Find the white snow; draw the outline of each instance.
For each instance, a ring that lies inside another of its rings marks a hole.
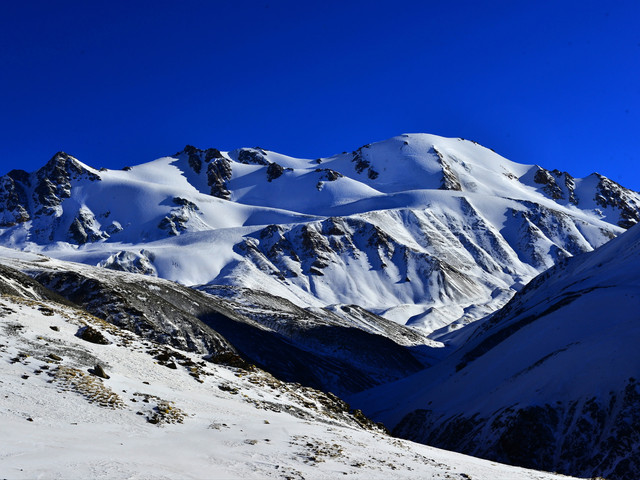
[[[157,363],[147,351],[155,345],[69,308],[3,296],[0,300],[1,317],[0,364],[0,477],[16,479],[122,478],[153,479],[300,478],[331,479],[345,475],[351,478],[466,478],[463,473],[477,480],[555,479],[559,476],[512,467],[427,447],[351,426],[344,422],[326,419],[314,408],[312,395],[294,386],[269,386],[263,382],[273,382],[272,377],[260,372],[249,373],[213,364],[201,367],[203,383],[196,382],[182,366],[174,371]],[[75,369],[94,385],[96,393],[83,396],[82,391],[63,381],[59,371]],[[83,322],[91,324],[114,342],[110,345],[90,344],[74,335]],[[183,423],[147,423],[156,406],[166,409],[168,419],[183,413]],[[117,395],[120,408],[113,408],[88,401],[106,391]],[[99,362],[111,377],[106,380],[97,379],[86,371]],[[259,407],[270,403],[304,413],[305,417]],[[62,361],[52,360],[50,353],[58,355]],[[198,363],[197,356],[182,352]]]

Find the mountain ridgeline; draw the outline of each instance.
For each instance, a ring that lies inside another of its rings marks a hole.
[[[45,252],[53,257],[166,278],[187,285],[222,284],[267,290],[305,307],[357,304],[392,321],[421,328],[435,337],[494,312],[532,278],[564,258],[595,249],[640,220],[640,196],[601,175],[573,178],[569,173],[514,163],[473,142],[417,134],[404,135],[327,158],[297,159],[259,148],[244,148],[228,152],[189,146],[172,156],[121,170],[95,169],[64,153],[57,153],[44,167],[33,173],[13,170],[0,179],[0,245]],[[216,245],[216,258],[211,257],[209,245]]]
[[[0,179],[1,293],[67,304],[148,341],[195,354],[215,363],[250,369],[253,364],[282,380],[338,394],[401,437],[502,462],[577,475],[629,480],[640,476],[638,357],[634,352],[640,336],[635,318],[640,291],[638,280],[640,195],[597,173],[578,179],[565,172],[512,162],[472,141],[411,133],[326,158],[298,159],[260,148],[243,148],[227,152],[188,146],[177,154],[121,170],[95,169],[61,151],[36,173],[13,170]],[[371,423],[356,409],[364,426]]]

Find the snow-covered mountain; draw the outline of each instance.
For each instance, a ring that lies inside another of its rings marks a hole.
[[[328,158],[298,159],[253,147],[227,152],[189,147],[173,156],[118,171],[93,168],[64,153],[56,154],[41,170],[31,173],[15,170],[0,178],[0,246],[0,263],[2,383],[7,386],[0,422],[18,440],[2,449],[16,477],[22,458],[29,458],[28,478],[53,459],[51,447],[60,433],[71,446],[75,437],[83,445],[100,430],[108,441],[87,447],[91,475],[113,469],[127,475],[174,470],[165,457],[176,441],[195,466],[222,465],[220,476],[334,476],[338,474],[389,477],[389,470],[429,472],[435,478],[553,478],[446,454],[385,437],[380,428],[332,394],[347,397],[403,437],[514,464],[581,475],[604,475],[623,480],[637,477],[640,439],[637,428],[637,329],[634,324],[640,226],[615,239],[640,220],[640,195],[596,174],[580,179],[559,171],[514,163],[472,142],[420,134],[404,135]],[[118,465],[106,462],[121,429],[128,431],[132,455]],[[218,449],[202,460],[190,446],[212,443]],[[70,453],[55,467],[62,475],[80,461]],[[20,442],[28,433],[43,446],[26,451]],[[157,455],[144,452],[145,437],[154,438]],[[183,423],[156,433],[166,417]],[[266,441],[267,428],[282,417],[286,419]],[[377,461],[362,466],[374,443]],[[98,380],[100,362],[112,378]],[[266,423],[254,422],[264,409]]]
[[[640,474],[640,386],[638,379],[640,364],[638,349],[640,342],[640,227],[635,227],[595,251],[565,260],[534,279],[503,308],[480,324],[466,327],[472,332],[462,347],[442,362],[413,376],[355,396],[352,401],[375,419],[382,421],[399,436],[436,446],[508,463],[588,477],[596,475],[612,479],[633,480]]]
[[[596,173],[580,180],[564,172],[514,163],[473,142],[421,134],[403,135],[328,158],[297,159],[258,148],[244,148],[229,152],[188,147],[176,155],[118,171],[91,168],[65,153],[56,154],[42,169],[30,174],[15,169],[0,179],[0,245],[44,253],[57,258],[158,276],[188,285],[224,284],[271,292],[304,307],[340,309],[342,305],[358,305],[395,322],[417,327],[436,337],[497,310],[530,279],[563,258],[597,248],[640,219],[640,196]]]
[[[232,345],[203,322],[179,312],[181,304],[171,312],[164,310],[180,296],[181,287],[162,280],[87,267],[4,250],[2,262],[25,269],[54,283],[60,291],[82,302],[109,321],[97,317],[8,265],[0,266],[0,431],[0,476],[13,479],[52,478],[188,478],[192,479],[233,478],[331,479],[344,476],[351,478],[433,478],[493,480],[559,480],[561,476],[506,466],[392,438],[380,427],[333,395],[296,384],[286,383],[236,357]],[[204,355],[200,349],[227,352],[216,355]],[[128,279],[137,278],[138,287],[134,292]],[[71,292],[70,287],[78,279],[83,286]],[[100,296],[108,293],[114,302],[100,301]],[[100,292],[96,289],[110,276]],[[133,293],[130,304],[122,302]],[[145,303],[148,310],[134,308]]]

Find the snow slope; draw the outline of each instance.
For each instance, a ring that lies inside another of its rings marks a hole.
[[[160,344],[100,320],[75,307],[58,303],[55,296],[4,267],[0,279],[0,382],[2,386],[0,406],[0,475],[4,478],[163,478],[225,478],[334,478],[346,475],[353,478],[429,478],[506,480],[525,479],[550,480],[562,477],[485,461],[389,437],[381,429],[331,395],[278,380],[258,368],[240,369],[203,361],[202,356]],[[99,364],[109,378],[96,376]]]
[[[38,252],[62,259],[159,276],[188,285],[223,284],[269,291],[302,306],[321,307],[357,304],[398,323],[407,324],[438,337],[496,310],[533,277],[563,258],[598,247],[640,220],[640,196],[597,174],[579,180],[566,173],[513,162],[473,142],[421,134],[406,134],[328,158],[298,159],[259,148],[244,148],[228,152],[188,147],[175,155],[118,171],[94,169],[61,152],[35,173],[13,171],[0,179],[0,243],[5,246]]]
[[[407,378],[352,397],[352,402],[374,418],[393,428],[396,434],[413,440],[504,462],[584,476],[601,476],[611,479],[636,479],[640,473],[640,417],[638,412],[640,359],[636,349],[640,341],[640,324],[636,315],[640,308],[640,227],[636,227],[594,251],[564,261],[534,279],[503,308],[477,327],[470,326],[467,340],[459,350],[434,367]]]

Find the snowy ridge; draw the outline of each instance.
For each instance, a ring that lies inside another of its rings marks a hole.
[[[328,158],[298,159],[259,148],[242,148],[229,152],[189,147],[173,156],[118,171],[91,168],[61,152],[36,173],[12,171],[0,180],[0,244],[43,253],[57,258],[158,276],[189,285],[223,284],[269,291],[303,306],[313,308],[356,304],[394,321],[434,333],[435,338],[500,308],[522,285],[563,258],[597,248],[639,220],[640,196],[597,174],[579,180],[564,172],[513,162],[473,142],[421,134],[403,135]]]

